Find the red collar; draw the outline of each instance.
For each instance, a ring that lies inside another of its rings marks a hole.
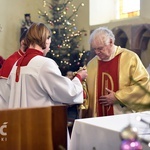
[[[22,56],[26,53],[24,52],[23,51],[19,49],[18,52],[19,55]]]
[[[16,73],[16,82],[20,81],[19,80],[21,66],[27,66],[29,62],[33,57],[38,56],[43,56],[43,52],[40,51],[35,49],[29,49],[31,48],[27,49],[27,50],[24,56],[21,57],[18,61],[16,65],[17,66]]]

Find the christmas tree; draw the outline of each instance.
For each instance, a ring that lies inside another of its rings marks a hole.
[[[79,67],[84,65],[85,61],[84,59],[83,61],[83,55],[86,60],[85,54],[87,54],[84,49],[80,50],[79,49],[82,38],[87,35],[85,30],[84,29],[80,30],[77,29],[76,24],[76,19],[78,16],[78,11],[80,7],[84,6],[84,3],[80,3],[77,7],[73,4],[73,0],[52,0],[51,3],[47,1],[43,1],[44,5],[43,6],[45,10],[43,11],[39,10],[39,15],[43,17],[46,23],[51,26],[50,27],[52,32],[52,42],[50,47],[50,51],[47,53],[47,57],[54,59],[58,65],[63,75],[65,75],[68,70],[74,71],[78,71]]]

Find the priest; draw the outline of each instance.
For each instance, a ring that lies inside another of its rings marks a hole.
[[[149,82],[149,74],[136,53],[125,48],[120,48],[122,47],[114,45],[115,39],[114,35],[112,31],[105,27],[100,27],[93,31],[90,36],[90,45],[92,49],[96,54],[94,58],[90,60],[87,66],[88,75],[87,82],[87,87],[89,96],[88,97],[89,104],[88,111],[86,117],[106,116],[118,114],[137,112],[141,111],[150,110]]]

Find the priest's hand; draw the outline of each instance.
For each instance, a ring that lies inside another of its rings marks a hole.
[[[113,104],[116,103],[117,100],[115,96],[115,92],[111,90],[110,91],[107,87],[105,90],[109,93],[106,95],[101,96],[99,99],[100,104],[103,104],[104,106],[108,106]]]
[[[78,71],[73,73],[75,75],[73,76],[79,75],[80,76],[82,81],[86,81],[85,80],[87,77],[88,76],[86,66],[82,66],[84,67],[80,67]]]
[[[86,69],[80,70],[76,73],[80,75],[82,80],[85,80],[86,79],[88,74],[87,75],[87,70]]]

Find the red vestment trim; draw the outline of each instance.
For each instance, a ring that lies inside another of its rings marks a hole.
[[[115,92],[119,89],[119,65],[120,55],[117,55],[116,57],[109,61],[98,61],[98,80],[97,78],[98,84],[98,98],[99,100],[100,96],[102,96],[108,94],[106,90],[105,89],[107,88]],[[107,106],[102,105],[98,100],[97,102],[98,116],[106,116],[113,115],[114,113],[113,109],[113,105]]]
[[[23,51],[19,50],[17,51],[7,58],[4,63],[1,69],[0,73],[0,77],[3,78],[8,78],[8,77],[13,66],[17,60],[25,54]]]
[[[21,66],[27,66],[30,60],[34,57],[38,55],[44,56],[43,55],[43,53],[42,52],[35,49],[27,49],[27,50],[24,56],[21,57],[18,61],[16,65],[17,66],[16,73],[16,82],[20,81],[19,80]]]

